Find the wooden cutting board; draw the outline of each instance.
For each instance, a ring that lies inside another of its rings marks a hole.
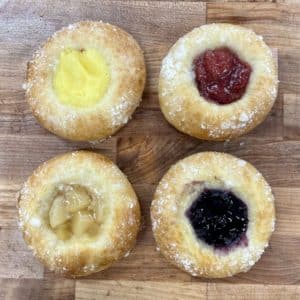
[[[107,297],[113,299],[239,299],[300,299],[300,98],[300,5],[294,1],[276,1],[253,3],[188,2],[140,1],[34,1],[13,1],[0,1],[0,299],[102,299]],[[149,210],[152,195],[159,180],[172,163],[190,154],[206,150],[211,150],[228,152],[251,162],[261,171],[272,186],[276,198],[277,224],[269,248],[251,271],[223,280],[209,280],[193,278],[172,266],[156,251],[150,225]],[[88,149],[105,154],[115,161],[125,173],[134,186],[141,202],[143,217],[143,225],[135,248],[130,256],[117,263],[110,269],[79,280],[60,278],[47,270],[35,259],[24,243],[17,228],[15,195],[21,184],[40,163],[58,154],[77,149]],[[142,103],[127,126],[111,139],[98,144],[68,142],[53,135],[39,126],[31,114],[25,101],[22,87],[27,62],[40,44],[55,31],[68,24],[84,19],[101,20],[118,25],[132,34],[140,43],[145,52],[148,77]],[[263,124],[249,134],[238,139],[221,143],[200,141],[179,133],[165,121],[159,109],[157,93],[157,81],[161,60],[173,43],[181,36],[197,26],[213,22],[226,22],[242,24],[253,29],[264,37],[266,42],[278,52],[280,86],[276,104]]]

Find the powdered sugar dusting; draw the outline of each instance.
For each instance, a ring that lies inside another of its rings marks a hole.
[[[31,218],[29,222],[31,226],[38,228],[41,226],[41,220],[38,218],[35,217]]]
[[[239,121],[244,122],[250,121],[249,120],[249,116],[244,112],[243,112],[240,114]]]
[[[130,255],[130,251],[129,251],[125,253],[124,258],[128,257]]]
[[[181,69],[182,65],[182,63],[178,62],[171,56],[167,56],[163,61],[162,64],[161,75],[164,79],[172,81],[174,78]]]
[[[243,167],[247,164],[246,161],[245,161],[241,159],[238,160],[238,165],[239,167]]]
[[[122,97],[120,103],[112,107],[110,111],[112,123],[112,126],[117,127],[119,126],[127,123],[129,119],[129,116],[128,111],[130,111],[132,106],[132,104],[128,97]]]
[[[94,271],[96,268],[97,267],[93,264],[87,264],[89,265],[85,265],[82,270],[85,274],[86,273],[89,272],[89,273]]]
[[[76,23],[74,24],[69,24],[67,28],[69,31],[74,31],[75,30],[77,26],[76,27]]]

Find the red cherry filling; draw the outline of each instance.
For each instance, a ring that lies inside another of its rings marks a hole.
[[[246,233],[248,226],[248,210],[247,205],[230,191],[226,191],[211,189],[204,189],[187,210],[185,214],[192,226],[197,237],[201,240],[214,247],[214,248],[226,251],[234,246],[243,244],[247,244]]]
[[[223,47],[212,50],[208,50],[197,57],[194,61],[194,68],[196,81],[198,89],[201,95],[208,100],[214,101],[219,104],[228,104],[238,100],[242,97],[245,92],[250,76],[252,70],[249,64],[239,59],[235,53],[228,48]]]

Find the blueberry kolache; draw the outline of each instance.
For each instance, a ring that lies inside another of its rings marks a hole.
[[[35,54],[32,60],[28,63],[26,83],[24,84],[26,98],[33,114],[41,125],[53,133],[67,139],[82,141],[92,141],[99,140],[109,137],[126,124],[141,100],[146,75],[144,57],[141,48],[132,36],[117,26],[101,22],[83,21],[68,26],[53,34]]]
[[[248,162],[225,153],[211,152],[204,152],[189,156],[173,165],[162,178],[156,190],[151,206],[152,228],[158,249],[168,261],[184,271],[194,276],[212,278],[220,278],[232,276],[240,272],[246,272],[258,261],[267,246],[275,225],[275,215],[274,198],[270,187],[261,174]]]
[[[162,62],[159,83],[159,98],[161,109],[167,121],[180,131],[200,139],[211,140],[225,140],[245,134],[257,126],[264,120],[274,104],[277,95],[278,83],[277,65],[273,57],[271,50],[265,43],[262,37],[255,34],[252,30],[236,25],[220,23],[206,25],[196,28],[179,39],[173,46]]]
[[[135,243],[140,224],[140,208],[135,192],[126,177],[112,161],[102,155],[86,151],[77,151],[55,157],[38,167],[23,185],[18,197],[18,206],[19,224],[26,242],[33,251],[34,255],[48,268],[56,273],[72,277],[85,276],[106,269],[119,259],[128,256]]]

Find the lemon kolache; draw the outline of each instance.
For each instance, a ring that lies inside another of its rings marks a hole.
[[[35,54],[33,60],[28,63],[26,82],[24,86],[26,93],[26,98],[34,115],[41,125],[53,133],[66,139],[82,141],[94,141],[109,137],[127,123],[136,108],[140,103],[145,83],[146,72],[144,59],[142,51],[138,44],[132,36],[118,27],[107,23],[85,21],[70,25],[55,33]]]

